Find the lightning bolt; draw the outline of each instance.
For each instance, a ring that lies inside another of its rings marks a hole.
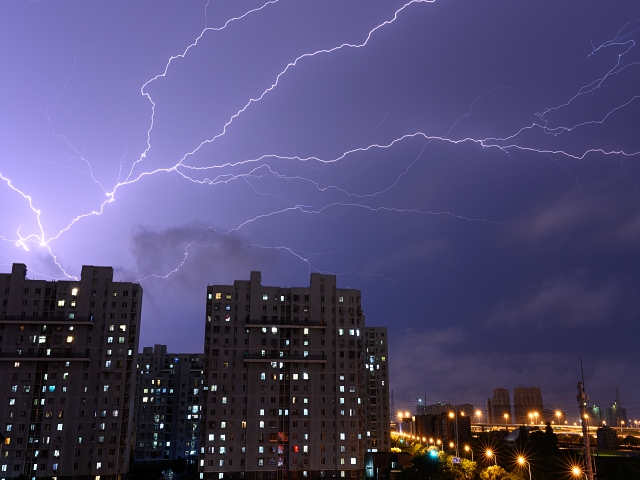
[[[394,11],[390,17],[370,29],[359,43],[343,43],[299,55],[285,65],[260,94],[250,98],[224,123],[218,132],[200,142],[169,167],[144,170],[145,160],[153,147],[153,134],[157,105],[149,92],[149,85],[169,75],[172,67],[177,61],[186,57],[207,34],[224,31],[231,24],[258,14],[276,4],[280,0],[271,0],[238,16],[228,19],[219,27],[208,27],[207,11],[209,3],[204,6],[205,26],[192,42],[178,54],[170,57],[161,72],[146,81],[140,88],[140,93],[150,104],[150,114],[144,149],[132,163],[125,175],[124,157],[120,159],[117,183],[109,191],[95,176],[89,160],[61,134],[53,129],[51,114],[60,101],[73,77],[81,49],[75,54],[73,70],[54,106],[45,114],[52,127],[52,133],[62,138],[88,168],[88,174],[104,193],[105,199],[97,207],[76,216],[64,227],[51,236],[46,236],[41,219],[42,211],[34,205],[33,198],[14,185],[11,180],[0,172],[0,180],[27,203],[36,220],[38,232],[21,235],[19,226],[14,237],[0,236],[2,240],[28,251],[31,244],[44,248],[64,275],[70,278],[53,252],[51,244],[68,232],[78,223],[90,217],[102,215],[108,205],[114,202],[119,191],[150,177],[162,174],[175,174],[187,181],[197,185],[214,186],[242,180],[247,182],[267,176],[287,182],[296,181],[311,185],[318,192],[334,191],[353,199],[363,200],[381,197],[396,187],[399,183],[422,158],[427,145],[436,142],[454,146],[467,144],[474,145],[481,149],[495,149],[509,156],[514,152],[527,152],[582,161],[593,154],[626,159],[638,156],[640,151],[599,147],[572,150],[551,146],[543,147],[531,145],[524,137],[530,133],[540,133],[545,138],[557,139],[588,126],[603,125],[615,115],[637,102],[639,95],[632,96],[598,117],[575,122],[569,125],[551,125],[553,115],[572,106],[580,98],[595,94],[599,90],[608,87],[610,81],[621,73],[638,66],[640,62],[625,62],[625,58],[637,46],[633,36],[640,31],[639,21],[629,22],[619,29],[615,37],[593,47],[584,62],[612,48],[622,48],[613,65],[602,74],[591,80],[562,102],[535,114],[536,119],[527,125],[518,127],[509,135],[478,138],[468,136],[457,138],[451,135],[461,123],[472,116],[474,106],[501,88],[515,88],[519,86],[504,87],[500,85],[476,97],[466,112],[441,136],[419,131],[405,134],[386,142],[371,143],[345,151],[333,158],[313,156],[281,155],[277,153],[264,154],[254,158],[201,166],[188,165],[188,160],[226,135],[233,122],[279,87],[282,78],[298,66],[319,56],[332,54],[341,50],[365,48],[378,32],[395,24],[413,7],[423,4],[431,4],[436,0],[410,0]],[[277,161],[289,165],[296,163],[326,166],[366,153],[389,151],[411,140],[423,141],[421,150],[385,187],[362,193],[353,192],[341,186],[343,178],[330,185],[322,185],[311,177],[308,171],[295,175],[280,172],[271,162]],[[239,230],[250,224],[272,216],[289,214],[295,212],[310,215],[339,215],[347,209],[360,209],[372,212],[391,212],[399,214],[447,216],[457,220],[482,223],[526,230],[524,226],[492,219],[470,217],[453,212],[371,205],[354,201],[333,201],[317,206],[294,204],[288,207],[256,215],[240,222],[234,227],[217,233],[225,235]],[[315,270],[311,262],[318,254],[308,254],[286,246],[273,247],[248,244],[256,248],[270,248],[284,250]],[[182,261],[166,274],[153,274],[146,277],[167,278],[184,266],[189,256],[189,249],[201,246],[196,238],[184,248]],[[390,110],[375,130],[365,137],[364,142],[378,130],[389,114]],[[208,172],[216,172],[210,178]]]

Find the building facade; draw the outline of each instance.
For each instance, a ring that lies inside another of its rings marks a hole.
[[[0,466],[0,478],[9,479],[23,474],[29,477],[57,477],[63,479],[117,480],[127,473],[133,428],[135,397],[135,373],[142,298],[142,290],[137,283],[113,282],[113,269],[109,267],[82,266],[81,279],[60,281],[29,280],[25,264],[14,264],[10,274],[0,274],[0,386],[4,391],[0,398],[1,424],[5,438]]]
[[[544,417],[542,397],[540,388],[536,387],[532,387],[528,388],[524,387],[516,387],[514,390],[514,405],[515,423],[520,424],[528,424],[532,423],[537,424],[543,422]]]
[[[386,327],[365,327],[364,332],[365,349],[364,376],[365,422],[367,429],[365,433],[365,452],[389,452],[391,447],[390,440],[390,425],[389,386],[389,374],[386,366],[388,359],[388,337]]]
[[[191,463],[196,463],[198,458],[199,432],[202,410],[201,400],[204,372],[204,362],[201,354],[175,354],[167,353],[167,345],[156,345],[152,347],[144,347],[138,358],[138,409],[135,448],[135,462],[155,462],[168,461],[182,458]]]
[[[388,421],[389,414],[386,333],[384,329],[365,329],[360,290],[337,288],[335,275],[312,274],[309,287],[287,288],[262,285],[260,272],[252,272],[249,280],[235,281],[233,285],[212,285],[207,287],[205,326],[205,378],[199,466],[202,478],[208,480],[234,476],[252,479],[283,478],[364,477],[364,455],[366,450],[390,445]]]
[[[487,409],[488,423],[495,424],[505,422],[511,422],[511,405],[510,401],[509,390],[502,388],[498,388],[493,390],[493,398],[487,400]],[[505,415],[509,416],[505,419]]]

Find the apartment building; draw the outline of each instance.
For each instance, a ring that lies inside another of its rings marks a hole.
[[[184,353],[175,354],[167,353],[167,345],[156,345],[152,347],[144,347],[138,358],[138,410],[135,449],[135,462],[155,462],[168,461],[183,458],[190,463],[196,463],[198,458],[199,432],[202,411],[201,401],[204,364],[202,354]]]
[[[538,423],[542,422],[544,419],[543,404],[541,392],[540,388],[536,387],[516,387],[514,390],[514,406],[515,422],[519,424]]]
[[[389,376],[387,365],[388,359],[388,337],[386,327],[364,327],[365,354],[364,371],[365,405],[365,423],[367,427],[365,434],[365,452],[389,452],[391,447],[390,440]]]
[[[137,283],[113,282],[113,268],[107,267],[83,266],[80,280],[49,281],[28,279],[26,264],[13,264],[11,273],[0,274],[0,390],[0,409],[2,433],[5,437],[0,462],[0,479],[14,478],[23,475],[30,477],[55,477],[63,479],[118,480],[128,472],[135,402],[135,373],[142,298],[142,290]]]
[[[203,388],[203,423],[201,428],[199,468],[203,479],[219,479],[234,476],[251,479],[336,477],[343,478],[364,478],[364,455],[367,448],[385,448],[388,444],[388,361],[385,329],[365,329],[360,290],[338,288],[334,275],[311,274],[310,286],[288,288],[262,285],[260,272],[252,272],[249,280],[238,280],[232,285],[211,285],[207,287],[204,348],[205,354],[205,382]]]

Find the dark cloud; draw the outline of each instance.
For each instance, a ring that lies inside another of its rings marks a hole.
[[[499,325],[518,325],[522,327],[539,328],[548,328],[552,326],[583,326],[603,324],[609,323],[614,313],[618,296],[616,282],[612,281],[591,286],[584,272],[578,272],[569,276],[560,273],[542,284],[536,292],[523,298],[509,299],[503,299],[490,315],[487,323],[494,326]]]

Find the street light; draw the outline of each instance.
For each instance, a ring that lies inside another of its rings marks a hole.
[[[469,445],[465,445],[464,448],[465,451],[467,452],[471,452],[472,462],[474,461],[473,458],[473,451],[470,447]]]
[[[476,410],[475,414],[478,419],[478,423],[481,423],[482,411],[480,410]]]
[[[444,449],[442,447],[442,441],[439,439],[437,439],[436,442],[438,446],[440,449],[440,450]]]
[[[555,413],[558,419],[558,425],[560,425],[562,413],[561,411],[556,411]]]
[[[504,413],[504,415],[503,415],[505,419],[505,425],[509,424],[508,423],[509,415],[508,413]]]
[[[530,419],[530,423],[533,424],[533,413],[529,413],[528,415]]]
[[[571,472],[575,477],[583,478],[586,478],[586,473],[583,477],[583,473],[580,467],[576,466],[573,466]]]
[[[452,450],[455,446],[454,442],[450,442],[449,445],[449,446]]]
[[[533,412],[533,415],[535,419],[535,423],[538,424],[538,416],[539,416],[538,412]]]
[[[523,456],[519,456],[517,459],[518,463],[522,466],[523,466],[526,464],[527,464],[529,471],[529,476],[530,480],[531,480],[531,472],[530,463],[526,461],[526,460]]]
[[[496,466],[497,466],[497,458],[495,454],[491,449],[487,449],[486,452],[485,452],[490,461],[492,457],[493,458]]]

